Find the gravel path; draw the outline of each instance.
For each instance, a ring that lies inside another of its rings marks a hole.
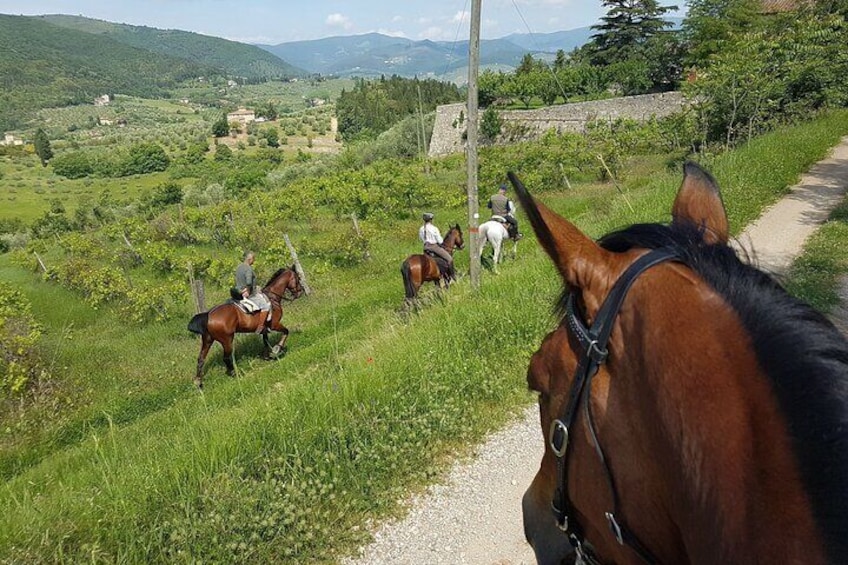
[[[410,511],[404,519],[383,524],[375,533],[374,542],[361,550],[359,558],[344,561],[345,565],[443,565],[466,564],[527,565],[535,563],[533,552],[524,540],[521,518],[521,497],[537,471],[543,448],[538,412],[536,405],[528,408],[521,419],[493,435],[483,444],[477,447],[473,459],[455,466],[443,484],[433,486],[409,501]],[[827,217],[829,210],[839,203],[848,188],[848,136],[834,150],[829,158],[817,163],[793,189],[791,193],[769,209],[740,236],[739,242],[762,268],[778,273],[783,272],[802,248],[806,240]]]

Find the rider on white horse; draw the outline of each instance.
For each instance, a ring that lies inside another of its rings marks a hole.
[[[518,226],[518,222],[515,216],[515,203],[506,196],[507,188],[506,184],[501,184],[497,193],[491,196],[486,206],[492,210],[492,219],[504,223],[508,224],[507,230],[510,238],[516,241],[524,236],[519,231]]]

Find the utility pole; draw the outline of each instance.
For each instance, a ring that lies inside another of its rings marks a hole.
[[[470,275],[472,287],[477,291],[480,287],[481,266],[479,248],[480,244],[478,230],[479,221],[478,204],[478,155],[477,151],[478,133],[478,83],[481,9],[482,0],[472,0],[469,52],[468,90],[467,113],[467,145],[466,149],[467,163],[467,184],[468,216],[471,246],[469,251],[470,255]]]

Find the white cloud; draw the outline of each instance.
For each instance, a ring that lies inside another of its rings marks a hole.
[[[453,23],[459,23],[464,21],[468,21],[470,15],[468,11],[462,10],[464,11],[459,11],[449,20]]]
[[[407,37],[406,33],[400,30],[393,30],[382,28],[377,28],[376,32],[387,36],[405,38]]]
[[[404,20],[403,16],[397,15],[396,15],[390,20],[394,23],[397,23],[402,21]]]
[[[419,25],[427,25],[429,24],[434,20],[430,17],[421,17],[417,19]]]
[[[430,26],[418,34],[418,37],[422,39],[438,40],[443,38],[445,33],[441,27],[437,26]]]
[[[353,23],[351,22],[350,18],[340,13],[335,13],[328,15],[325,22],[327,26],[341,28],[347,30],[351,29],[353,27]]]

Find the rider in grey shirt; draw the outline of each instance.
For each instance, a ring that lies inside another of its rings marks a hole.
[[[251,251],[247,251],[244,256],[244,261],[237,267],[235,277],[235,287],[241,294],[244,299],[248,299],[259,307],[262,312],[267,312],[267,316],[264,324],[260,324],[256,329],[256,333],[261,333],[266,332],[270,324],[272,315],[271,308],[271,304],[267,297],[257,288],[256,281],[256,276],[252,266],[255,260],[255,254]]]

